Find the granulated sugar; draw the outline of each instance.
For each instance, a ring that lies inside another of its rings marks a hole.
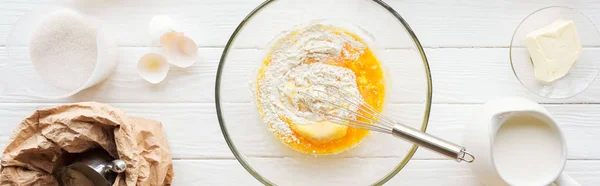
[[[83,16],[73,11],[59,11],[51,14],[39,24],[33,34],[29,45],[29,49],[31,60],[38,74],[49,83],[57,87],[71,90],[76,89],[83,85],[90,77],[96,65],[98,53],[97,40],[98,28]]]

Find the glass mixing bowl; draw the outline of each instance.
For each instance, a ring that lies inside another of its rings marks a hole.
[[[386,101],[383,112],[397,121],[418,129],[425,131],[427,124],[431,105],[432,85],[428,63],[422,47],[414,33],[403,18],[388,5],[378,0],[290,0],[288,1],[266,1],[253,10],[240,24],[230,38],[223,52],[217,73],[215,90],[217,114],[224,137],[229,147],[242,166],[253,176],[262,183],[269,185],[378,185],[386,182],[400,171],[414,154],[417,148],[412,144],[385,134],[372,132],[359,145],[338,154],[314,156],[293,150],[282,143],[269,131],[261,119],[254,100],[254,95],[251,86],[264,59],[272,41],[286,32],[305,24],[317,22],[341,27],[361,37],[375,53],[384,69],[386,85]]]

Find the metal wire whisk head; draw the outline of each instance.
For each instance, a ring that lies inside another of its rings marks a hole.
[[[350,113],[351,117],[345,117],[334,114],[325,110],[317,109],[312,108],[312,112],[316,112],[327,117],[329,122],[337,124],[351,127],[386,133],[392,133],[395,122],[381,114],[379,110],[376,109],[364,101],[360,95],[356,95],[332,86],[325,86],[327,91],[319,90],[311,90],[310,93],[306,92],[298,92],[308,98],[314,100],[318,100],[322,102],[321,104],[325,104],[336,108],[342,111]],[[358,108],[355,110],[350,108]],[[325,99],[318,99],[323,98]]]

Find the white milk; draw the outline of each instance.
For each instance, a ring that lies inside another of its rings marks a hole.
[[[562,170],[564,156],[563,147],[560,134],[557,128],[552,125],[549,120],[538,116],[527,114],[520,114],[507,117],[502,123],[493,141],[492,153],[493,161],[500,176],[508,183],[512,185],[539,185],[548,180],[555,178],[559,172],[556,170]]]

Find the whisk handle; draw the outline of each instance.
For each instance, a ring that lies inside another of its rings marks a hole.
[[[412,142],[421,147],[423,147],[436,152],[458,162],[464,161],[470,163],[474,161],[474,156],[467,152],[465,148],[459,145],[455,144],[434,136],[428,134],[405,125],[397,124],[393,126],[392,135]]]

